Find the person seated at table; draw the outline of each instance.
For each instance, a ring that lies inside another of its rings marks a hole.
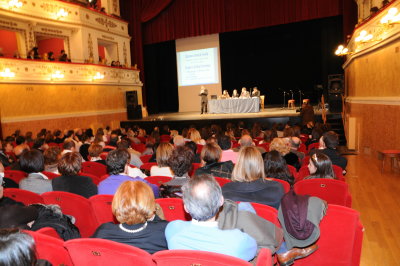
[[[239,95],[236,89],[234,89],[232,94],[232,98],[239,98]]]
[[[260,97],[260,92],[257,87],[254,87],[252,93],[251,92],[251,97]]]
[[[229,99],[230,97],[230,96],[227,90],[224,90],[222,95],[221,98],[222,99]]]
[[[240,98],[250,98],[250,94],[249,93],[245,87],[243,87],[240,95]]]

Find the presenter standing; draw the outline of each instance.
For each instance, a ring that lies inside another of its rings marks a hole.
[[[201,96],[201,114],[203,114],[203,110],[206,114],[208,111],[207,112],[208,102],[208,90],[203,86],[202,85],[201,90],[199,96]]]

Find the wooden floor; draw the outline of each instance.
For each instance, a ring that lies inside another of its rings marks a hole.
[[[365,228],[361,262],[362,266],[388,265],[392,266],[400,264],[400,172],[390,172],[390,163],[386,163],[387,167],[382,175],[380,169],[381,161],[371,156],[361,155],[348,155],[348,172],[346,176],[347,183],[349,184],[353,200],[353,208],[361,213],[361,220]]]

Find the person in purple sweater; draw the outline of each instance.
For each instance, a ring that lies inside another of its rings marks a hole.
[[[132,177],[128,175],[128,170],[130,159],[130,153],[125,149],[115,149],[117,150],[110,151],[107,157],[106,161],[108,172],[111,175],[98,184],[98,194],[107,194],[114,195],[119,186],[125,181],[141,181],[147,184],[152,188],[155,198],[159,198],[159,190],[157,186],[148,182],[140,177]]]

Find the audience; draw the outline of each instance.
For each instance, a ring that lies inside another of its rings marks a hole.
[[[88,153],[90,157],[90,161],[93,162],[102,163],[100,164],[106,165],[106,164],[105,160],[100,157],[101,152],[102,154],[103,148],[101,145],[97,144],[91,144],[88,149]]]
[[[223,135],[219,137],[218,142],[219,145],[222,151],[221,157],[220,161],[223,162],[227,161],[231,161],[235,164],[237,162],[238,156],[238,152],[233,151],[232,148],[232,144],[231,137],[230,137],[227,135]]]
[[[295,184],[294,183],[294,178],[290,173],[287,166],[286,162],[279,152],[275,150],[271,151],[265,155],[264,164],[265,174],[267,178],[273,178],[282,180],[287,182],[291,185]]]
[[[84,176],[77,175],[81,170],[82,159],[81,155],[77,152],[71,152],[63,155],[61,159],[58,164],[58,170],[61,176],[56,178],[52,180],[52,186],[54,191],[61,191],[73,193],[87,198],[97,194],[98,188],[93,182],[91,178]]]
[[[44,171],[49,172],[56,173],[54,174],[59,174],[58,169],[58,163],[61,158],[61,150],[59,147],[55,146],[53,147],[49,147],[49,149],[45,150],[43,154],[44,156]]]
[[[324,133],[319,142],[319,148],[318,152],[321,152],[329,157],[332,162],[332,164],[339,166],[344,170],[346,169],[347,163],[347,159],[341,156],[340,155],[337,150],[337,146],[339,145],[339,139],[338,134],[337,134],[333,131],[329,131]],[[313,151],[314,154],[317,151]]]
[[[158,251],[168,249],[164,232],[168,222],[162,220],[156,214],[156,204],[153,192],[149,186],[143,182],[137,181],[125,181],[118,188],[113,198],[112,205],[112,212],[120,224],[115,224],[111,222],[103,224],[94,233],[93,237],[106,239],[133,246],[140,248],[152,254]]]
[[[47,265],[45,264],[37,264],[38,261],[36,255],[35,241],[30,235],[21,231],[17,229],[0,229],[0,265],[8,266],[15,265],[25,266],[40,265]]]
[[[308,167],[310,174],[311,175],[305,178],[306,179],[322,178],[331,179],[336,179],[332,166],[332,163],[328,156],[322,153],[318,152],[313,154],[310,158],[309,162]]]
[[[174,148],[170,143],[160,143],[156,151],[156,157],[157,165],[152,166],[150,170],[150,175],[153,176],[168,176],[172,177],[174,176],[172,172],[170,167],[168,165],[168,161],[171,156],[172,153]]]
[[[221,177],[230,179],[234,166],[233,161],[220,162],[222,151],[220,147],[216,144],[205,144],[201,152],[201,158],[204,166],[196,170],[196,175],[205,174],[210,174],[216,177]]]
[[[283,187],[279,182],[266,180],[265,179],[264,165],[262,157],[258,150],[254,147],[243,147],[239,152],[238,162],[236,163],[232,173],[232,182],[226,184],[222,187],[222,191],[225,198],[235,201],[254,202],[264,204],[278,209],[282,197],[284,193]]]
[[[289,139],[287,138],[274,138],[269,147],[270,151],[275,150],[279,152],[283,157],[288,165],[293,165],[291,166],[295,167],[298,171],[300,167],[300,162],[298,157],[295,153],[291,152],[291,148],[290,146]]]
[[[41,173],[44,169],[44,157],[41,151],[35,150],[25,151],[20,157],[20,166],[22,171],[28,173],[28,176],[19,182],[19,188],[21,189],[28,190],[35,193],[41,194],[45,192],[51,191],[53,190],[51,182],[45,175]]]
[[[168,249],[175,249],[196,250],[209,251],[237,257],[247,261],[253,259],[256,254],[257,248],[257,244],[255,240],[247,234],[238,229],[228,230],[222,230],[218,228],[218,222],[216,222],[216,217],[220,209],[224,202],[224,197],[222,196],[221,189],[217,182],[209,175],[202,175],[194,177],[182,187],[183,193],[183,198],[185,210],[191,215],[193,221],[184,221],[178,220],[170,222],[166,227],[165,234],[168,245]]]

